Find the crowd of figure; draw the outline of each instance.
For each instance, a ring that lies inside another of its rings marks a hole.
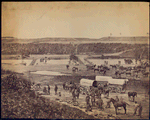
[[[79,99],[80,94],[86,95],[85,96],[86,109],[85,112],[92,111],[93,108],[98,108],[100,110],[104,110],[104,101],[103,103],[104,98],[109,99],[108,100],[106,104],[105,109],[109,108],[111,107],[111,103],[113,103],[114,109],[115,107],[116,115],[117,113],[118,115],[117,110],[121,110],[117,108],[119,107],[123,107],[125,111],[125,115],[126,113],[126,105],[127,105],[131,106],[126,102],[125,102],[121,96],[119,100],[119,97],[117,96],[114,98],[109,98],[109,91],[107,91],[107,84],[105,84],[102,86],[97,86],[93,81],[93,85],[85,92],[84,93],[81,89],[81,86],[76,84],[72,81],[68,82],[70,83],[64,82],[62,86],[65,91],[69,91],[71,93],[72,97],[72,101],[73,105],[78,104],[79,104],[77,99]],[[138,109],[138,114],[141,118],[142,112],[142,108],[143,108],[141,103],[137,103],[137,101],[135,101],[135,95],[137,98],[137,93],[135,92],[128,92],[129,101],[132,96],[133,100],[132,102],[135,102],[136,106],[135,104],[134,114],[132,115],[135,115]],[[43,88],[43,93],[49,95],[51,94],[50,89],[51,91],[50,85],[47,85],[47,86]],[[61,97],[61,92],[58,92],[58,87],[56,84],[54,88],[55,94]],[[103,93],[104,97],[103,99],[101,96]]]
[[[103,106],[103,101],[101,97],[101,93],[102,94],[104,93],[106,96],[107,97],[109,96],[109,92],[108,91],[103,89],[103,87],[99,86],[98,89],[96,85],[96,87],[92,86],[90,88],[88,91],[83,91],[85,92],[81,91],[81,87],[81,86],[76,85],[76,84],[71,81],[68,85],[68,83],[63,83],[63,89],[66,90],[70,90],[68,91],[72,93],[72,99],[73,103],[77,102],[76,99],[79,99],[79,96],[81,93],[82,92],[83,95],[86,95],[85,99],[86,105],[86,111],[92,111],[92,107],[97,107],[102,110],[104,109]],[[103,85],[106,87],[107,87],[107,85]]]
[[[116,96],[114,100],[114,98],[109,98],[109,93],[106,93],[106,90],[103,89],[108,86],[106,85],[102,86],[104,87],[98,86],[90,86],[89,92],[88,90],[85,94],[83,92],[83,94],[87,96],[85,96],[86,110],[84,111],[88,112],[89,111],[93,111],[91,110],[95,107],[99,109],[100,110],[104,110],[104,104],[103,100],[101,96],[103,94],[105,95],[104,98],[108,99],[107,103],[105,108],[109,108],[111,107],[111,103],[113,103],[114,108],[115,106],[116,115],[117,113],[118,115],[117,110],[121,110],[117,108],[119,107],[123,107],[125,111],[125,115],[126,113],[126,105],[129,105],[130,106],[127,102],[126,103],[122,97],[120,97],[120,100],[118,96]],[[69,84],[65,83],[63,83],[63,89],[66,90],[70,90],[68,91],[72,93],[72,99],[73,103],[78,101],[75,99],[79,99],[79,96],[81,93],[80,87],[75,84],[76,83],[70,82]],[[137,103],[137,101],[135,101],[134,97],[138,95],[137,94],[136,92],[128,92],[128,94],[129,100],[132,96],[133,100],[132,102],[135,102],[136,106],[135,104],[134,108],[135,106],[134,110],[134,114],[132,115],[135,115],[138,109],[138,116],[142,117],[142,108],[143,108],[141,103]]]

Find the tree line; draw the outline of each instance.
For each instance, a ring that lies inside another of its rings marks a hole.
[[[2,46],[2,54],[36,54],[71,54],[76,52],[77,50],[77,54],[81,54],[91,52],[96,54],[111,53],[119,52],[124,51],[130,49],[135,49],[147,46],[146,44],[131,44],[113,43],[92,43],[80,44],[76,46],[75,46],[72,44],[61,44],[55,43],[57,44],[45,43],[40,43],[36,44],[32,43],[25,44],[13,43],[8,43],[10,44],[3,43]]]

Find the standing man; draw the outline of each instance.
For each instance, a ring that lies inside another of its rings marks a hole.
[[[73,102],[77,102],[76,101],[75,89],[73,89],[72,94],[73,100],[72,98]]]
[[[119,102],[119,99],[117,95],[115,100],[117,101],[115,102]]]
[[[48,88],[48,93],[50,96],[50,86],[48,85],[47,84]]]
[[[143,107],[142,106],[140,101],[139,105],[136,101],[135,103],[136,103],[135,107],[134,111],[135,110],[133,115],[136,115],[136,112],[139,107],[138,113],[139,111],[138,117],[139,115],[141,119],[142,115],[141,117]]]
[[[86,113],[88,111],[92,111],[92,108],[90,104],[90,97],[88,93],[85,100],[86,102]]]
[[[65,81],[63,84],[63,89],[65,90],[66,85]]]
[[[67,71],[69,69],[69,65],[66,65]]]
[[[79,100],[80,89],[78,86],[77,90],[77,94],[76,95]]]
[[[95,94],[93,90],[90,95],[91,95],[91,100],[92,106],[95,106]]]
[[[43,89],[43,93],[46,94],[47,94],[47,90],[45,86]]]
[[[55,95],[57,95],[57,92],[58,88],[56,84],[54,89],[55,91]]]
[[[98,106],[99,109],[104,110],[103,105],[104,104],[102,99],[101,98],[100,96],[96,102]]]

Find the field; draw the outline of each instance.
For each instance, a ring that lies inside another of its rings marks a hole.
[[[28,63],[25,65],[21,64],[22,62],[21,60],[17,60],[17,63],[15,59],[14,61],[9,57],[11,56],[3,56],[2,64],[2,68],[5,70],[10,70],[18,73],[22,73],[24,74],[19,74],[18,77],[27,79],[35,83],[40,83],[41,85],[41,89],[37,89],[36,92],[40,94],[44,93],[43,92],[43,88],[47,86],[47,84],[49,84],[51,88],[51,94],[49,95],[42,95],[42,96],[51,100],[57,101],[58,103],[67,105],[71,107],[76,108],[85,112],[85,95],[80,95],[79,99],[77,99],[77,100],[79,104],[78,106],[74,106],[72,102],[72,95],[69,91],[63,90],[62,85],[65,82],[73,81],[78,84],[80,83],[80,79],[83,78],[95,79],[94,76],[99,75],[103,75],[96,72],[84,70],[84,65],[83,67],[80,71],[76,73],[72,73],[72,69],[67,70],[66,68],[66,64],[68,64],[69,56],[70,55],[61,55],[63,56],[57,55],[31,55],[30,58],[24,60],[22,61]],[[145,95],[147,88],[146,90],[143,86],[129,85],[128,84],[126,94],[112,93],[111,92],[109,98],[113,97],[113,99],[116,95],[120,98],[121,97],[131,106],[127,106],[127,115],[123,115],[124,111],[122,107],[119,111],[119,115],[116,116],[114,107],[111,104],[111,108],[105,108],[108,98],[107,100],[103,94],[102,97],[104,104],[104,110],[98,110],[98,108],[94,107],[92,112],[87,112],[85,113],[93,116],[98,119],[139,119],[139,116],[133,116],[134,109],[135,105],[136,104],[128,100],[127,92],[130,91],[136,91],[138,94],[136,98],[134,99],[138,102],[141,101],[143,106],[142,119],[148,119],[149,117],[149,98],[146,93]],[[95,59],[88,59],[92,62],[96,64],[103,64],[105,60]],[[54,85],[57,84],[58,86],[58,92],[61,92],[61,97],[57,95],[54,94]],[[45,56],[50,58],[52,59],[46,62],[48,63],[42,63],[40,62],[40,58],[45,58]],[[115,71],[114,69],[110,68],[110,71],[106,72],[106,76],[113,76]],[[119,59],[108,59],[110,65],[111,64],[117,64]],[[33,65],[30,64],[33,59],[37,59]],[[120,59],[121,63],[124,64],[124,60]]]

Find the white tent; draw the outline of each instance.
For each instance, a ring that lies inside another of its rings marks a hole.
[[[94,81],[95,80],[85,79],[83,77],[80,81],[80,85],[85,86],[92,86]]]

